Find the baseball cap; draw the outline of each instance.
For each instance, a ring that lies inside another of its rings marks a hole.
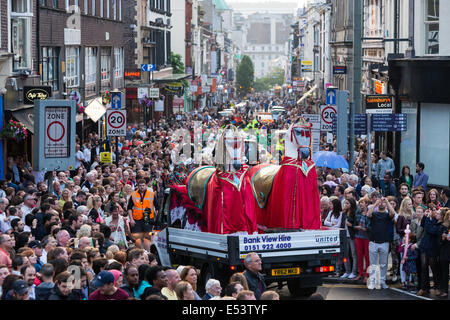
[[[24,280],[20,279],[18,280],[16,280],[13,284],[12,289],[20,295],[21,295],[25,294],[28,290],[28,288],[27,284]]]
[[[95,287],[101,287],[106,284],[113,283],[114,283],[115,279],[113,274],[111,272],[104,270],[99,273],[96,280],[93,283]]]
[[[43,248],[42,247],[42,245],[39,240],[34,240],[32,241],[28,244],[29,248],[33,249],[37,247]]]

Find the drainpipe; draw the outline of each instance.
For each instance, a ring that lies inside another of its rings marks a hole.
[[[409,0],[409,33],[408,31],[410,40],[408,50],[407,48],[405,57],[406,56],[411,58],[415,57],[415,47],[414,49],[415,43],[414,31],[415,15],[415,1],[413,0]]]
[[[40,13],[40,7],[39,0],[36,0],[36,36],[35,34],[36,40],[37,60],[37,72],[40,76],[40,40],[39,42],[40,36],[40,16],[39,11]]]

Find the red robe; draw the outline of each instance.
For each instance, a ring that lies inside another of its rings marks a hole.
[[[258,211],[258,224],[271,228],[306,229],[321,229],[320,206],[320,199],[317,182],[317,175],[313,161],[308,160],[300,161],[285,156],[281,163],[281,167],[275,176],[270,194],[266,205],[264,209]]]
[[[206,223],[201,225],[201,231],[219,234],[228,234],[243,231],[251,234],[257,231],[255,205],[254,201],[249,201],[245,202],[245,199],[252,199],[251,177],[248,172],[248,165],[243,165],[241,169],[234,173],[238,181],[237,185],[234,181],[233,173],[216,170],[212,175],[207,184],[206,197],[202,212],[202,220]]]

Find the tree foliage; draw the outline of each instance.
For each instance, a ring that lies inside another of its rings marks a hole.
[[[171,52],[171,65],[173,69],[173,74],[184,74],[185,72],[185,66],[182,60],[182,56],[180,54],[176,54],[173,52]],[[187,87],[188,85],[188,81],[187,83],[186,79],[184,79],[181,81],[184,87]]]
[[[277,85],[282,85],[284,82],[285,71],[281,68],[278,67],[273,70],[266,76],[255,80],[254,87],[255,92],[261,92],[270,90],[273,87]]]
[[[254,68],[253,63],[249,56],[244,55],[236,70],[236,84],[238,93],[242,96],[250,92],[254,82]]]
[[[185,73],[185,66],[182,60],[182,56],[180,54],[176,54],[173,52],[171,52],[171,65],[173,69],[173,74],[180,74]]]

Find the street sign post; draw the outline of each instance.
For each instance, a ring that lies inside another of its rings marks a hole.
[[[106,111],[106,136],[110,137],[113,136],[125,136],[126,134],[126,110],[115,110],[111,109]]]
[[[150,98],[154,98],[159,99],[160,94],[159,89],[160,88],[150,88],[149,91],[149,96]]]
[[[394,114],[373,114],[371,118],[371,130],[377,132],[384,132],[407,131],[407,114],[401,113]]]
[[[332,125],[333,117],[336,113],[336,107],[331,105],[322,105],[321,108],[321,131],[330,132],[332,131]]]
[[[76,102],[69,100],[35,100],[34,111],[34,135],[36,140],[34,150],[34,154],[33,169],[37,171],[44,170],[48,171],[57,170],[74,170],[76,163],[75,157],[76,107]]]
[[[112,153],[110,152],[101,152],[100,155],[100,162],[103,163],[111,164],[112,162]]]
[[[156,71],[156,65],[154,64],[141,64],[141,71],[144,72],[149,72]]]
[[[122,107],[122,93],[118,91],[119,92],[112,91],[111,94],[111,108],[114,109],[121,109]]]
[[[301,116],[305,118],[308,122],[312,124],[311,132],[312,136],[312,152],[318,152],[320,149],[320,136],[321,120],[321,116],[318,114],[302,114]]]
[[[338,90],[337,93],[337,136],[337,153],[341,155],[347,155],[348,151],[348,137],[349,139],[348,130],[348,118],[347,114],[349,106],[349,91]]]
[[[337,97],[337,89],[335,88],[327,88],[326,93],[326,103],[329,105],[336,105]]]
[[[367,114],[354,114],[354,134],[359,135],[366,135],[367,133]],[[338,118],[334,117],[332,126],[333,130],[333,134],[337,134],[337,119]],[[348,114],[348,129],[350,132],[350,114]]]

